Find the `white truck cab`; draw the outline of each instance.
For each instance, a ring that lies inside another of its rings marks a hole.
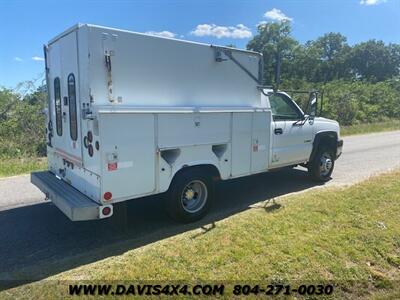
[[[332,135],[332,139],[339,141],[340,130],[338,122],[324,118],[307,115],[300,108],[290,97],[287,93],[278,91],[268,90],[263,91],[269,96],[267,97],[272,113],[272,129],[273,133],[271,167],[281,167],[285,166],[305,163],[310,161],[310,156],[314,148],[314,142],[320,144],[319,138]],[[340,140],[339,145],[339,151],[337,158],[341,152],[342,143]],[[310,92],[312,97],[316,96],[314,92]],[[312,109],[316,110],[316,101]],[[326,175],[324,179],[329,179]],[[314,101],[312,98],[310,102]]]
[[[113,204],[154,194],[166,193],[165,206],[172,217],[182,222],[192,222],[204,216],[214,200],[213,186],[215,180],[227,180],[284,167],[300,165],[307,167],[312,178],[319,181],[329,181],[336,159],[340,156],[343,144],[336,121],[316,117],[318,92],[310,92],[309,111],[306,115],[287,93],[262,87],[262,55],[255,52],[166,38],[87,24],[78,24],[52,39],[45,47],[46,75],[48,92],[47,141],[48,171],[31,173],[31,181],[72,221],[100,219],[113,216]]]

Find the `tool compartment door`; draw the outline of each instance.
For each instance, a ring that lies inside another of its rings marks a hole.
[[[50,115],[53,126],[53,134],[52,143],[57,154],[63,158],[79,166],[82,166],[81,137],[80,126],[80,104],[79,81],[79,76],[77,44],[77,32],[73,31],[50,45],[48,49],[49,69],[49,87],[51,104],[50,108],[51,110]]]
[[[145,114],[135,113],[104,113],[99,115],[99,126],[102,162],[102,196],[106,192],[112,192],[112,200],[120,201],[137,197],[143,195],[149,194],[155,191],[155,161],[156,157],[155,144],[155,134],[154,115],[149,113]]]
[[[251,149],[252,153],[251,162],[251,172],[254,173],[262,172],[267,170],[269,166],[270,133],[271,115],[270,111],[263,112],[256,112],[253,114],[252,137],[252,145]]]

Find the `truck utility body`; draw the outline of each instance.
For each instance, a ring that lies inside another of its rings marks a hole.
[[[32,173],[31,181],[40,189],[72,220],[89,220],[112,216],[114,203],[160,193],[168,192],[166,207],[172,216],[182,221],[193,221],[203,217],[213,201],[213,179],[224,180],[264,172],[272,169],[301,164],[307,166],[314,178],[324,181],[330,178],[335,159],[341,154],[342,142],[339,138],[339,127],[337,122],[305,114],[287,94],[262,87],[262,55],[254,52],[165,38],[91,25],[78,24],[53,39],[45,47],[46,75],[49,98],[47,120],[47,148],[49,171]],[[316,107],[316,93],[310,96],[311,107]]]

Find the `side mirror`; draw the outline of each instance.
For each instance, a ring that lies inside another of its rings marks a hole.
[[[310,95],[309,99],[310,115],[309,113],[310,119],[314,119],[316,115],[317,111],[317,93],[315,92],[311,92]]]

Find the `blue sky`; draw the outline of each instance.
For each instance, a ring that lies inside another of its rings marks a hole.
[[[348,42],[352,44],[369,39],[379,39],[387,42],[400,43],[400,0],[259,0],[204,0],[200,1],[190,0],[149,0],[131,1],[127,0],[67,1],[60,0],[56,1],[0,0],[0,34],[1,38],[0,51],[0,86],[14,87],[21,81],[36,79],[43,73],[42,45],[59,33],[76,23],[89,23],[141,32],[148,32],[201,42],[225,45],[234,44],[238,47],[244,48],[249,40],[256,34],[256,26],[261,21],[275,21],[287,18],[292,20],[293,36],[302,42],[316,38],[327,32],[339,32],[347,36]]]

